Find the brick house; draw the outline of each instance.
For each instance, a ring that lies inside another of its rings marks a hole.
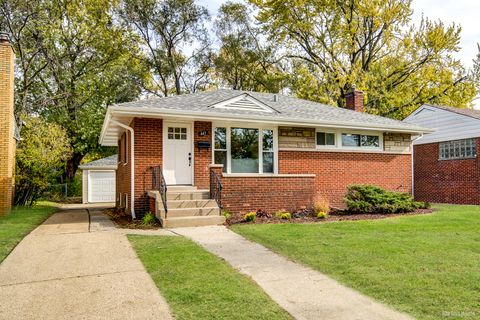
[[[18,132],[14,117],[14,62],[15,54],[9,39],[8,35],[4,33],[0,33],[0,215],[9,212],[13,201],[14,189],[14,177],[15,159],[16,139],[19,139]]]
[[[480,163],[478,157],[480,145],[480,111],[471,109],[462,109],[443,106],[423,105],[406,118],[403,122],[434,128],[435,132],[424,135],[413,142],[414,148],[414,195],[417,200],[443,203],[468,204],[480,205]]]
[[[284,95],[220,89],[216,90],[120,104],[108,107],[99,142],[106,146],[118,146],[118,167],[116,175],[116,205],[137,218],[149,210],[156,213],[166,226],[213,224],[223,222],[219,206],[231,212],[245,212],[261,209],[272,212],[280,209],[291,210],[309,206],[320,197],[327,197],[333,206],[340,206],[348,185],[357,183],[378,185],[391,190],[410,192],[412,187],[411,136],[430,131],[419,126],[363,113],[363,97],[360,91],[351,91],[347,98],[347,109],[337,108]]]

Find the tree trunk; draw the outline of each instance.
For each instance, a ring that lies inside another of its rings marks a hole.
[[[77,171],[79,165],[84,156],[84,154],[74,152],[72,156],[68,161],[67,159],[65,170],[63,176],[63,182],[72,182],[74,178]]]

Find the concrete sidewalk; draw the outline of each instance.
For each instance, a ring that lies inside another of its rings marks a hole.
[[[395,311],[380,303],[338,283],[334,280],[314,270],[290,261],[258,244],[249,241],[224,227],[218,226],[207,227],[174,229],[175,232],[190,238],[214,254],[224,259],[242,273],[250,277],[275,301],[297,319],[313,319],[358,320],[363,319],[374,320],[397,319],[412,319],[408,316]]]
[[[0,265],[0,319],[172,319],[168,306],[133,250],[124,233],[118,232],[110,221],[97,212],[92,211],[90,216],[86,209],[73,209],[56,213],[24,239]]]

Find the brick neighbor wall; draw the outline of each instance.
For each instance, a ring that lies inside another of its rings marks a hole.
[[[348,152],[299,151],[285,151],[279,150],[279,173],[286,174],[304,174],[308,173],[316,175],[315,189],[316,193],[316,197],[325,197],[330,201],[331,205],[341,207],[344,205],[342,200],[346,192],[348,184],[373,184],[394,191],[411,192],[411,154],[370,153]]]
[[[0,214],[4,214],[9,212],[12,204],[13,192],[13,184],[15,148],[15,141],[13,137],[14,129],[14,52],[8,40],[2,38],[0,41]]]
[[[439,143],[432,143],[428,144],[414,145],[414,195],[417,200],[442,203],[467,204],[473,204],[480,205],[480,164],[478,158],[453,160],[439,160]],[[477,138],[477,155],[480,155],[480,138]]]
[[[197,149],[197,142],[203,141],[211,143],[212,139],[212,122],[206,122],[194,121],[194,130],[193,134],[194,140],[194,151],[193,149],[194,157],[194,185],[201,189],[209,189],[209,166],[212,162],[212,150],[213,146],[210,147],[210,149]],[[201,131],[207,132],[207,135],[203,136],[199,136]]]

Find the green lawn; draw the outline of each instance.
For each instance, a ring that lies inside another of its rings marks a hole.
[[[438,205],[435,214],[419,216],[408,216],[372,221],[339,222],[316,224],[286,224],[236,225],[231,228],[240,234],[298,262],[302,263],[327,274],[347,285],[403,311],[422,319],[480,319],[480,206],[468,206]]]
[[[35,206],[18,207],[14,208],[10,214],[4,216],[0,216],[0,262],[2,262],[19,242],[32,230],[48,218],[56,209],[49,203],[41,203]]]
[[[291,319],[290,315],[269,298],[254,282],[236,271],[225,262],[206,251],[198,245],[187,239],[179,236],[149,236],[129,235],[128,237],[142,262],[167,301],[176,319]]]

